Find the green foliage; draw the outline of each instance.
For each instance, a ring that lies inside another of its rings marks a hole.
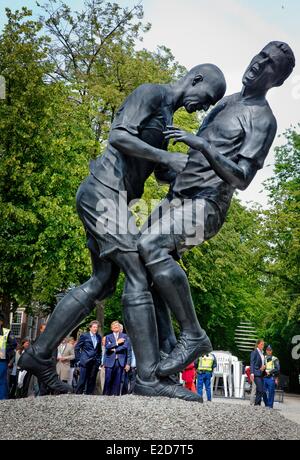
[[[166,83],[172,80],[176,74],[182,73],[183,68],[176,63],[170,50],[162,46],[152,53],[144,49],[140,51],[135,50],[136,41],[141,39],[142,34],[149,30],[150,24],[143,25],[141,21],[143,17],[143,10],[140,4],[130,9],[121,7],[116,3],[108,3],[103,0],[87,0],[82,11],[73,13],[68,5],[56,0],[50,0],[49,4],[42,6],[46,14],[44,20],[45,28],[51,38],[51,42],[49,46],[49,59],[53,64],[53,71],[50,76],[55,80],[62,81],[71,86],[74,99],[85,106],[87,115],[94,130],[96,139],[102,142],[106,140],[114,114],[125,98],[138,86],[143,83]]]
[[[112,321],[119,320],[122,324],[122,310],[121,299],[124,287],[125,278],[122,272],[119,278],[117,285],[116,292],[109,298],[105,302],[105,327],[104,332],[105,334],[110,333],[110,325]]]
[[[285,133],[286,144],[276,149],[275,156],[275,166],[274,175],[266,184],[270,197],[270,207],[264,214],[263,227],[261,233],[265,244],[261,246],[260,253],[265,279],[265,296],[270,299],[268,309],[263,308],[260,315],[261,330],[267,339],[274,344],[275,350],[282,362],[283,372],[288,373],[294,372],[293,378],[295,383],[300,370],[300,363],[293,362],[291,358],[291,340],[293,336],[300,334],[300,243],[299,221],[300,209],[300,135],[296,130],[290,130]]]
[[[29,19],[30,13],[25,7],[22,11],[14,13],[7,9],[8,22],[0,39],[0,72],[6,79],[6,99],[0,102],[0,211],[1,215],[0,228],[0,248],[1,256],[0,279],[0,288],[2,296],[9,296],[14,305],[27,305],[33,300],[51,304],[54,300],[54,295],[61,287],[65,287],[71,282],[77,282],[87,274],[87,256],[84,250],[84,233],[75,212],[74,199],[77,187],[87,172],[87,162],[95,150],[95,143],[92,129],[83,121],[80,110],[75,110],[74,103],[68,99],[68,89],[60,83],[46,83],[44,77],[51,69],[51,65],[46,61],[48,41],[40,33],[42,25]],[[76,263],[69,264],[67,260],[72,260]]]

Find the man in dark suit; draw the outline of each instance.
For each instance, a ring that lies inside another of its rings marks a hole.
[[[101,337],[98,333],[99,323],[98,321],[92,321],[89,326],[89,332],[81,335],[75,347],[75,360],[80,363],[80,376],[76,391],[77,394],[82,394],[86,388],[85,394],[91,395],[94,391],[98,369],[101,363]]]
[[[255,382],[256,388],[256,393],[255,406],[260,405],[264,394],[264,372],[265,374],[264,356],[263,352],[264,346],[264,341],[261,339],[259,339],[256,344],[256,348],[251,354],[250,364],[251,370],[251,380]]]
[[[105,381],[103,393],[105,395],[120,395],[122,377],[124,370],[128,364],[128,352],[129,340],[126,334],[121,331],[121,326],[118,321],[114,321],[111,325],[112,333],[106,336],[106,345],[105,343],[106,352],[104,361],[105,371]]]

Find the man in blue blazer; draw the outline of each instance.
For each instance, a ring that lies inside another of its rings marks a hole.
[[[75,347],[75,359],[80,365],[80,376],[76,391],[77,394],[82,394],[85,389],[85,394],[92,395],[95,388],[97,373],[101,362],[101,337],[98,333],[99,323],[98,321],[92,321],[89,326],[89,332],[81,335]]]
[[[263,351],[264,347],[264,341],[261,339],[259,339],[256,344],[256,348],[251,354],[250,364],[251,370],[251,380],[255,382],[256,388],[256,394],[255,405],[261,405],[261,401],[263,397],[264,393],[264,376],[265,372],[264,357]]]
[[[104,362],[105,370],[105,381],[103,393],[105,395],[120,395],[122,376],[125,368],[128,364],[128,352],[129,340],[126,334],[121,331],[121,326],[118,321],[114,321],[111,325],[112,333],[106,336],[105,350],[106,349]]]

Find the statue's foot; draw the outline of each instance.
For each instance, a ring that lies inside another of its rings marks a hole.
[[[22,354],[18,362],[18,367],[25,370],[29,371],[35,375],[38,379],[46,385],[53,391],[56,393],[64,394],[65,393],[72,393],[73,391],[72,387],[62,382],[59,378],[56,372],[56,365],[54,359],[44,359],[38,356],[33,346],[32,345],[29,349]]]
[[[175,384],[172,380],[168,379],[163,379],[158,381],[152,382],[142,382],[137,376],[136,384],[134,388],[133,394],[138,395],[149,397],[165,397],[182,399],[188,401],[193,401],[203,403],[203,398],[199,395],[188,390],[179,384]]]
[[[157,369],[156,374],[161,377],[167,376],[172,374],[183,370],[190,364],[200,356],[204,353],[208,353],[212,351],[212,346],[210,341],[205,332],[203,330],[203,334],[197,338],[190,337],[186,334],[182,333],[175,347],[166,359],[162,360],[158,365]]]

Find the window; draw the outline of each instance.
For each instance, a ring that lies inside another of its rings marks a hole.
[[[11,332],[16,336],[14,337],[20,338],[21,336],[22,321],[23,317],[23,313],[19,311],[18,311],[13,314],[11,326]]]
[[[37,332],[38,318],[36,317],[28,316],[27,328],[27,332],[26,336],[31,340],[35,340],[36,338]]]

